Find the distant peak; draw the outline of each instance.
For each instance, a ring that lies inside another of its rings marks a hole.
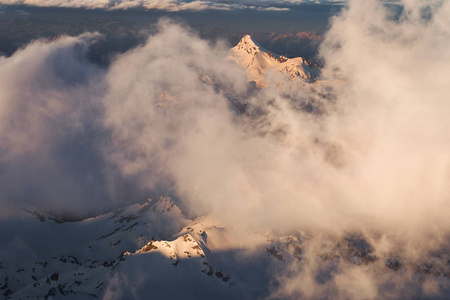
[[[168,212],[173,208],[176,207],[177,209],[179,208],[175,205],[170,197],[165,197],[161,196],[159,200],[152,206],[154,212],[155,211],[160,211],[161,213]]]

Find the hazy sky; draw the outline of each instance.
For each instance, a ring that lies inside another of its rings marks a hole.
[[[0,20],[8,16],[19,16],[23,18],[37,18],[50,21],[68,21],[79,22],[88,18],[110,18],[118,20],[126,20],[144,24],[149,23],[153,23],[159,18],[163,16],[177,19],[178,17],[191,25],[207,25],[228,30],[251,31],[269,31],[274,32],[297,31],[304,31],[315,30],[323,33],[327,27],[329,17],[337,13],[341,9],[342,5],[332,4],[303,4],[294,6],[287,10],[277,11],[267,10],[260,10],[248,8],[227,10],[196,10],[172,12],[161,10],[144,10],[140,9],[118,10],[111,10],[95,9],[97,10],[75,9],[41,8],[30,6],[23,6],[3,7],[4,14],[0,15]]]

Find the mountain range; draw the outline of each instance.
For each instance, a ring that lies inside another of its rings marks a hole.
[[[345,270],[361,270],[379,278],[407,277],[403,287],[385,279],[379,287],[386,290],[413,290],[409,293],[401,292],[400,297],[407,299],[414,298],[429,299],[426,282],[436,284],[442,293],[431,298],[446,298],[450,291],[450,253],[446,248],[412,259],[393,252],[384,256],[377,253],[370,236],[363,232],[348,232],[342,235],[330,233],[316,234],[306,231],[282,232],[274,228],[255,228],[245,224],[222,224],[209,215],[190,219],[170,197],[161,198],[133,205],[98,216],[77,221],[71,221],[31,208],[24,209],[19,217],[0,221],[0,237],[3,243],[0,247],[0,295],[5,299],[267,299],[298,298],[299,294],[289,295],[289,280],[297,279],[309,287],[302,290],[304,298],[316,299],[335,298],[332,291],[336,276]],[[253,82],[258,89],[288,81],[311,87],[324,83],[321,67],[301,57],[288,58],[265,49],[247,35],[229,53],[229,58],[245,69],[249,82]],[[316,294],[307,289],[313,286],[321,288],[324,292]],[[164,93],[163,98],[170,102],[172,96]],[[301,272],[311,276],[295,278]]]

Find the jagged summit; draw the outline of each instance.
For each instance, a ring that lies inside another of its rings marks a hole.
[[[244,51],[251,55],[254,55],[259,52],[263,51],[261,52],[272,53],[266,49],[254,40],[252,38],[250,35],[245,35],[236,46],[237,49],[240,50]]]
[[[250,35],[245,35],[236,46],[230,50],[230,59],[234,61],[245,68],[249,81],[254,81],[256,85],[262,87],[267,85],[265,77],[265,73],[274,71],[286,75],[290,80],[298,79],[312,82],[316,81],[320,74],[320,68],[300,57],[292,58],[290,59],[284,56],[276,54],[266,49],[253,40]]]

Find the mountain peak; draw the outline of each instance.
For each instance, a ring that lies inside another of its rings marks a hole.
[[[251,55],[255,55],[257,53],[261,51],[264,52],[269,52],[252,39],[253,38],[249,35],[245,35],[236,46],[237,50],[241,50],[246,52]]]
[[[248,35],[246,35],[241,39],[239,43],[248,43],[248,44],[252,43],[256,45],[255,40],[254,42],[251,36],[247,34]]]
[[[236,46],[230,50],[230,59],[236,62],[245,68],[249,81],[254,81],[258,87],[267,86],[263,75],[270,70],[275,70],[287,76],[291,79],[300,78],[309,82],[315,81],[318,77],[321,71],[313,64],[308,62],[301,57],[291,58],[290,59],[282,55],[279,55],[264,48],[254,41],[250,35],[245,35]]]

